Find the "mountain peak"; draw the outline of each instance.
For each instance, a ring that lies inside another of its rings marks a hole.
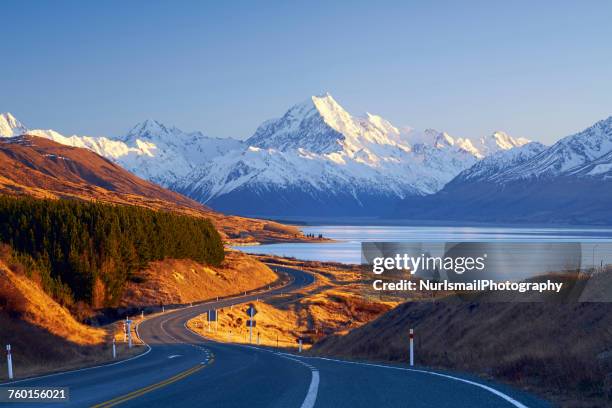
[[[481,144],[484,155],[489,155],[501,150],[508,150],[517,147],[519,147],[531,142],[531,140],[524,138],[515,138],[509,135],[505,132],[498,130],[489,135],[484,137],[480,139],[480,144]]]
[[[352,121],[351,117],[335,100],[330,93],[317,96],[312,96],[303,102],[293,106],[280,118],[266,121],[259,126],[254,134],[247,141],[248,145],[266,149],[287,150],[303,148],[315,153],[328,153],[337,149],[340,141],[345,138],[345,131]]]
[[[169,134],[175,129],[174,127],[170,128],[167,127],[163,124],[156,120],[148,119],[144,121],[137,124],[128,132],[127,136],[130,137],[136,136],[144,138],[149,138],[154,137],[165,134]]]
[[[27,132],[27,128],[20,122],[9,112],[0,113],[0,137],[10,137],[17,136],[23,134]]]

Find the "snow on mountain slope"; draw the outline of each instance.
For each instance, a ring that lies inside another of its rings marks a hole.
[[[28,129],[20,122],[10,113],[6,112],[7,113],[0,113],[0,137],[9,137],[18,136],[24,133]]]
[[[521,146],[507,150],[502,150],[484,158],[466,170],[460,173],[456,178],[451,181],[454,183],[480,181],[494,181],[506,170],[526,162],[546,149],[546,146],[538,142],[531,142]]]
[[[407,199],[396,207],[396,217],[425,220],[452,220],[490,222],[530,222],[587,225],[611,225],[612,214],[612,117],[597,123],[581,132],[564,138],[548,148],[536,143],[530,143],[521,147],[495,154],[485,158],[460,174],[435,194]]]
[[[572,170],[580,167],[605,155],[612,150],[612,117],[609,117],[576,134],[568,136],[560,140],[547,149],[521,165],[511,168],[499,176],[500,181],[508,181],[532,178],[549,178],[565,174],[571,174]]]
[[[610,152],[599,158],[584,165],[574,168],[570,171],[568,173],[575,176],[582,177],[588,177],[596,179],[608,180],[612,180],[612,150]]]
[[[175,127],[167,127],[156,121],[148,120],[136,125],[124,136],[113,139],[105,137],[79,136],[75,135],[65,136],[53,130],[29,129],[21,125],[10,113],[0,115],[0,130],[3,137],[10,137],[25,133],[44,138],[69,146],[89,149],[104,157],[109,159],[141,177],[165,186],[176,182],[189,174],[197,168],[209,162],[214,158],[233,150],[243,148],[243,142],[232,139],[212,138],[205,136],[200,132],[185,133]]]
[[[237,206],[231,202],[248,200],[254,214],[290,214],[304,200],[319,204],[344,201],[347,215],[354,211],[368,212],[367,206],[377,201],[388,205],[407,196],[429,194],[436,192],[461,171],[471,166],[486,155],[526,143],[526,140],[516,140],[499,132],[488,138],[473,141],[469,139],[455,139],[446,133],[430,129],[421,132],[413,129],[396,127],[382,117],[368,113],[362,117],[352,116],[337,103],[330,94],[313,97],[292,107],[281,118],[265,121],[246,142],[249,147],[241,153],[221,156],[171,187],[205,203],[229,212],[243,212],[243,205]],[[284,200],[285,204],[278,208],[275,204]],[[326,210],[312,208],[320,213]]]

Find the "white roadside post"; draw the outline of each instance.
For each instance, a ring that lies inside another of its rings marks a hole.
[[[303,352],[302,351],[302,343],[303,345],[302,341],[302,338],[300,338],[299,341],[299,353]]]
[[[112,343],[112,353],[113,359],[116,359],[116,342],[114,337],[113,336]]]
[[[144,310],[141,310],[141,319],[144,319]]]
[[[409,337],[410,349],[410,358],[409,363],[411,367],[414,366],[414,330],[412,329],[410,329]]]
[[[8,376],[9,380],[12,380],[13,378],[13,368],[12,363],[11,346],[9,343],[7,346],[6,344],[7,356]]]
[[[131,349],[132,347],[132,342],[131,325],[132,321],[126,318],[127,329],[128,343],[128,348]]]

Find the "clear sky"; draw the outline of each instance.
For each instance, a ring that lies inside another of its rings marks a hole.
[[[550,143],[612,114],[612,1],[379,1],[268,2],[182,1],[8,1],[3,1],[0,8],[0,111],[9,111],[31,128],[52,128],[66,134],[121,135],[137,122],[151,117],[186,130],[200,130],[212,136],[244,138],[250,136],[263,120],[282,115],[288,107],[313,95],[328,91],[351,113],[360,114],[367,111],[381,115],[396,125],[445,130],[456,136],[482,136],[498,129]]]

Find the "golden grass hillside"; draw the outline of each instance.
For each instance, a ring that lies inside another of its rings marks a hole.
[[[122,306],[157,306],[161,304],[182,304],[220,297],[233,295],[263,287],[274,283],[280,278],[270,268],[255,258],[237,251],[227,251],[225,259],[220,267],[206,266],[190,260],[166,260],[151,263],[148,268],[138,273],[134,280],[128,284],[121,302]]]
[[[95,328],[82,324],[75,320],[69,311],[50,298],[36,283],[25,276],[14,272],[2,261],[0,261],[0,343],[4,349],[6,344],[12,344],[15,377],[20,378],[52,371],[62,370],[99,363],[111,359],[109,331],[115,331],[115,326],[104,328]],[[6,361],[3,357],[0,361],[0,380],[5,380],[7,375]],[[119,344],[119,357],[124,356],[128,353],[124,346]],[[134,349],[130,353],[140,352]]]

